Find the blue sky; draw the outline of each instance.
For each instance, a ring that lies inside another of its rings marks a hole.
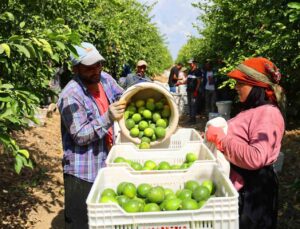
[[[192,24],[197,22],[196,18],[200,13],[199,9],[195,8],[190,4],[193,2],[200,2],[195,0],[138,0],[139,2],[144,3],[148,5],[157,2],[157,3],[152,11],[151,15],[153,15],[153,22],[155,22],[160,30],[160,32],[166,36],[166,41],[174,61],[176,58],[179,50],[187,41],[189,35],[199,36],[198,33]]]

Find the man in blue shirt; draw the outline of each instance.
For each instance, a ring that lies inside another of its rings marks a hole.
[[[120,85],[125,89],[127,89],[129,87],[138,83],[145,82],[151,82],[151,79],[147,76],[145,74],[148,64],[144,60],[140,60],[137,62],[136,69],[136,73],[132,73],[128,74],[123,85]]]
[[[61,127],[63,151],[64,152],[63,161],[64,182],[65,196],[65,224],[66,228],[88,229],[87,206],[85,202],[99,169],[105,166],[105,161],[113,140],[113,122],[122,117],[126,106],[125,102],[117,101],[123,90],[109,74],[102,72],[102,68],[104,59],[93,45],[84,41],[80,46],[75,46],[79,58],[72,56],[71,59],[75,76],[65,87],[61,93],[58,103],[58,107],[61,115]]]

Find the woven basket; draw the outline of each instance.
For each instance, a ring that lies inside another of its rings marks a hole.
[[[157,140],[150,143],[151,146],[164,142],[167,139],[174,133],[177,128],[179,119],[179,114],[177,106],[173,97],[168,90],[161,86],[155,83],[147,82],[142,82],[144,83],[139,83],[128,88],[123,94],[119,100],[124,100],[128,103],[141,99],[145,100],[150,97],[155,99],[155,101],[159,101],[164,98],[166,99],[171,110],[171,114],[169,120],[169,125],[166,129],[166,133],[165,137]],[[122,134],[132,142],[136,144],[142,143],[139,138],[130,136],[130,132],[125,125],[125,119],[123,118],[118,121]]]

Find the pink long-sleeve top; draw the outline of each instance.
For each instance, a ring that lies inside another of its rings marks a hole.
[[[222,139],[223,152],[228,161],[241,168],[251,170],[256,170],[275,162],[279,154],[285,127],[284,120],[280,111],[276,106],[270,105],[264,105],[247,110],[240,113],[235,117],[228,121],[228,132],[225,138]],[[231,179],[237,190],[239,190],[243,185],[243,180],[235,171],[231,171]]]

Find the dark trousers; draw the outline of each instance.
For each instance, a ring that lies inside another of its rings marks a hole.
[[[190,119],[195,121],[196,120],[197,106],[197,97],[196,99],[193,95],[193,92],[187,91],[187,97],[188,101],[189,113]]]
[[[65,229],[88,229],[88,222],[87,209],[86,200],[92,186],[92,183],[82,180],[72,175],[64,174],[64,178],[65,200]]]

